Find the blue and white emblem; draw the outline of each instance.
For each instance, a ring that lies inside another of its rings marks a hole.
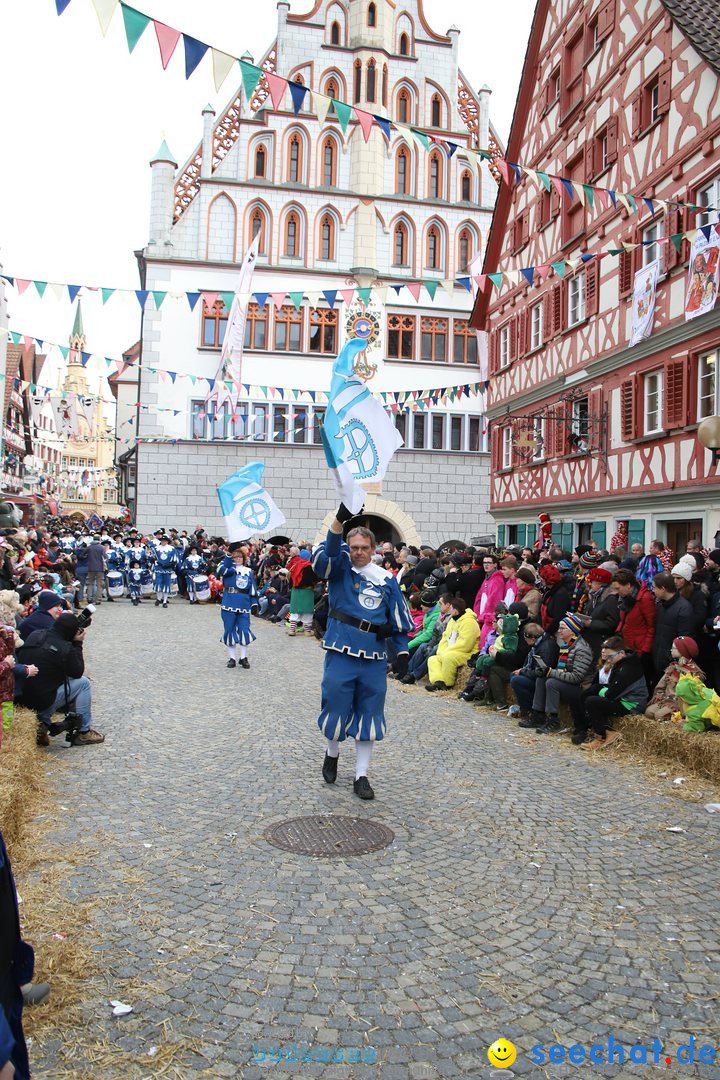
[[[238,503],[237,509],[240,520],[245,526],[256,531],[263,531],[268,524],[271,514],[270,508],[265,500],[256,495]]]
[[[367,427],[356,418],[341,427],[335,438],[343,440],[342,461],[347,464],[356,479],[363,479],[375,476],[378,470],[379,460],[374,441]]]
[[[374,611],[378,609],[382,602],[382,592],[378,587],[368,581],[362,586],[357,598],[360,604],[365,610]]]

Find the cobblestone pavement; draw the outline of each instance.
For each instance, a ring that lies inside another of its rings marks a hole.
[[[643,773],[606,757],[590,760],[561,739],[521,734],[508,718],[393,684],[388,698],[389,736],[376,752],[371,771],[377,800],[365,804],[352,795],[353,749],[342,748],[337,785],[326,787],[319,774],[324,747],[316,727],[322,654],[313,639],[288,639],[279,628],[255,620],[250,670],[226,670],[218,610],[173,601],[169,610],[102,605],[85,648],[96,695],[95,725],[108,736],[104,746],[69,750],[55,740],[49,763],[69,811],[54,829],[53,840],[89,846],[89,864],[70,878],[71,899],[106,898],[91,929],[101,934],[104,977],[88,985],[78,1037],[77,1071],[88,1066],[83,1044],[106,1037],[129,1056],[180,1038],[192,1043],[169,1076],[354,1078],[388,1080],[504,1076],[655,1076],[659,1067],[677,1075],[676,1049],[694,1035],[696,1048],[717,1040],[720,979],[716,885],[719,819],[697,805],[657,794]],[[391,846],[363,857],[327,860],[281,852],[261,838],[266,827],[287,817],[328,813],[372,817],[395,831]],[[609,1033],[625,1046],[662,1039],[661,1065],[533,1064],[532,1045],[604,1043]],[[489,1066],[486,1047],[501,1035],[517,1044],[517,1061],[503,1072]],[[36,1041],[32,1050],[38,1077],[54,1077],[58,1046]],[[270,1063],[270,1050],[293,1046],[329,1061]],[[133,1004],[133,1014],[115,1020],[107,1003],[117,995]],[[683,1066],[682,1076],[718,1077],[716,1064]],[[154,1076],[150,1057],[147,1068],[129,1064],[123,1076]],[[375,1062],[345,1063],[353,1047]]]

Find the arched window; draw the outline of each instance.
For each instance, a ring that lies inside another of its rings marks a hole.
[[[398,95],[397,104],[398,120],[402,123],[409,123],[411,119],[410,110],[410,94],[406,89],[402,89]]]
[[[396,193],[405,195],[409,193],[410,166],[410,158],[407,148],[401,147],[397,155],[396,186]]]
[[[370,27],[376,27],[376,7],[375,3],[370,3],[368,8],[367,21],[367,25]]]
[[[409,56],[409,38],[406,33],[402,33],[399,40],[399,52],[401,56]]]
[[[299,242],[300,228],[297,214],[294,211],[288,214],[285,223],[285,247],[284,254],[289,257],[297,257],[299,254]]]
[[[250,236],[251,242],[259,233],[260,239],[258,253],[263,255],[267,254],[267,240],[266,217],[262,210],[257,206],[251,214],[250,225]]]
[[[322,219],[320,226],[320,258],[327,261],[335,259],[335,235],[334,220],[330,214],[325,214]]]
[[[461,274],[467,272],[472,250],[472,238],[468,229],[463,229],[460,234],[458,242],[458,270]]]
[[[301,178],[302,162],[302,148],[301,139],[298,134],[293,134],[290,139],[288,153],[288,178],[289,182],[294,183],[300,182]]]
[[[265,146],[261,145],[256,149],[255,158],[255,178],[265,178],[266,174],[266,166],[267,158]]]
[[[428,230],[427,239],[426,266],[431,269],[438,269],[440,261],[440,239],[439,232],[436,226],[432,225]]]
[[[371,59],[368,64],[367,74],[366,95],[366,100],[369,102],[375,102],[376,90],[376,68],[375,61]]]
[[[354,103],[358,103],[361,99],[361,79],[362,67],[361,62],[357,60],[354,66]]]
[[[441,101],[439,95],[435,93],[431,100],[431,127],[442,127],[442,118]]]
[[[322,182],[324,187],[334,187],[336,184],[336,148],[334,140],[328,136],[323,144],[323,180]]]
[[[335,45],[340,45],[340,24],[336,21],[334,21],[331,26],[330,44]]]
[[[408,238],[407,229],[404,223],[400,222],[396,226],[394,234],[394,256],[393,261],[394,265],[403,266],[408,264]]]
[[[438,154],[432,154],[429,163],[429,197],[434,198],[442,198],[442,185],[441,162]]]
[[[386,63],[383,68],[382,95],[382,104],[386,109],[388,100],[388,67]]]
[[[337,84],[334,79],[329,79],[326,85],[325,92],[326,96],[331,98],[338,99],[338,93]]]
[[[468,170],[462,172],[461,181],[461,201],[470,201],[472,197],[472,178]]]

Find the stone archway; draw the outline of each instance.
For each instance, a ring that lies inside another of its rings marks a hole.
[[[389,523],[397,532],[405,544],[419,547],[422,541],[416,525],[413,519],[395,503],[378,494],[368,493],[365,498],[364,515],[381,518]],[[315,545],[325,539],[328,529],[334,518],[334,512],[330,511],[326,516],[314,540]]]

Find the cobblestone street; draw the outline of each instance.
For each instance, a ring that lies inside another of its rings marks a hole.
[[[392,683],[388,696],[388,737],[375,753],[370,773],[377,799],[365,804],[352,795],[354,750],[342,746],[337,785],[325,786],[319,773],[325,747],[316,726],[322,653],[314,639],[290,639],[277,627],[253,620],[258,640],[249,650],[251,669],[226,670],[217,607],[192,608],[176,598],[167,611],[125,601],[100,607],[86,641],[87,669],[94,682],[94,725],[106,734],[105,746],[69,749],[57,739],[49,753],[49,771],[65,808],[52,830],[53,843],[88,846],[87,866],[69,867],[65,887],[71,900],[106,899],[88,931],[101,938],[103,976],[87,986],[77,1044],[64,1047],[80,1074],[89,1067],[87,1040],[107,1038],[127,1055],[144,1054],[168,1040],[189,1041],[168,1076],[348,1078],[385,1080],[504,1076],[560,1077],[677,1075],[676,1050],[695,1036],[695,1047],[717,1043],[720,957],[716,898],[719,818],[697,804],[660,794],[641,770],[578,752],[565,739],[522,734],[509,718]],[[392,828],[396,838],[387,848],[356,858],[319,859],[282,852],[262,838],[269,824],[314,813],[370,817]],[[546,1064],[549,1044],[607,1044],[608,1034],[625,1047],[662,1040],[661,1064],[595,1064]],[[59,1046],[36,1037],[30,1051],[38,1078],[56,1076]],[[489,1066],[486,1048],[502,1035],[517,1046],[517,1061],[506,1071]],[[271,1062],[271,1051],[294,1047],[328,1060]],[[683,1065],[682,1076],[717,1077],[717,1064]],[[130,1064],[116,1075],[155,1076],[150,1056],[147,1067]],[[133,1014],[114,1019],[108,1000],[129,1001]],[[535,1043],[545,1047],[544,1067],[529,1058]],[[361,1063],[346,1063],[351,1050],[360,1050]]]

